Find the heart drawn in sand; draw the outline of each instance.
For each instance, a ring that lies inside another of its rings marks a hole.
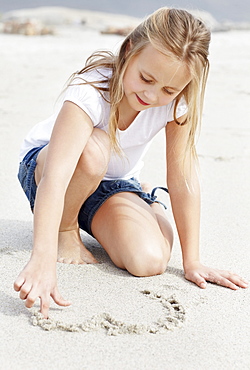
[[[185,309],[178,301],[174,295],[168,296],[167,298],[163,292],[155,293],[150,290],[143,290],[141,293],[148,297],[161,303],[165,310],[164,315],[150,325],[138,324],[127,324],[124,322],[117,320],[107,313],[103,313],[95,315],[90,319],[78,324],[69,324],[51,319],[45,319],[41,313],[37,311],[33,312],[31,319],[31,321],[34,326],[38,326],[47,331],[54,330],[58,330],[72,332],[78,332],[81,330],[85,332],[96,331],[103,329],[105,329],[108,335],[131,334],[144,334],[148,333],[152,334],[163,333],[181,326],[185,319]]]

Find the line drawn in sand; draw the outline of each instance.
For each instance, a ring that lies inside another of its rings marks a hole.
[[[185,320],[185,309],[176,298],[174,294],[168,297],[162,292],[155,293],[150,290],[143,290],[141,293],[148,297],[161,303],[165,310],[164,315],[150,325],[138,324],[128,324],[122,321],[118,321],[108,313],[103,313],[95,315],[90,319],[78,324],[68,324],[52,319],[45,319],[41,313],[37,311],[34,311],[31,317],[31,322],[34,326],[38,326],[47,331],[58,330],[72,332],[77,332],[81,331],[88,332],[102,330],[102,329],[106,330],[107,335],[132,334],[144,334],[148,333],[153,334],[162,334],[168,331],[182,326]]]

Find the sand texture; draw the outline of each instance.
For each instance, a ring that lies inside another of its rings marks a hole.
[[[70,25],[57,28],[55,35],[27,37],[20,35],[0,34],[1,45],[0,58],[1,79],[0,88],[0,187],[0,269],[1,273],[0,306],[0,369],[40,369],[141,370],[186,369],[221,370],[250,369],[250,325],[249,312],[250,302],[249,289],[233,291],[209,283],[204,291],[184,279],[180,248],[176,237],[172,256],[167,271],[159,277],[136,278],[114,266],[105,252],[93,238],[82,234],[83,240],[99,262],[97,265],[57,265],[59,289],[64,298],[72,301],[72,306],[63,309],[52,303],[48,321],[40,318],[38,300],[32,309],[28,310],[13,289],[13,282],[29,258],[32,244],[32,216],[27,202],[16,177],[20,144],[29,129],[36,123],[48,117],[53,111],[55,102],[69,76],[82,67],[87,56],[96,49],[116,49],[123,37],[112,35],[101,35],[99,30]],[[209,265],[234,271],[249,280],[250,250],[249,246],[250,234],[249,222],[250,214],[250,31],[232,31],[213,34],[211,48],[211,69],[206,96],[203,125],[198,146],[202,192],[201,247],[202,261]],[[164,185],[165,178],[164,163],[164,135],[160,132],[146,157],[142,178],[156,186]],[[170,203],[168,197],[164,193],[160,195],[162,202]]]
[[[32,316],[31,321],[34,326],[39,326],[45,330],[59,330],[73,332],[78,332],[82,330],[86,332],[94,331],[102,329],[106,329],[108,335],[129,334],[138,334],[153,333],[151,334],[163,333],[168,330],[172,330],[176,327],[181,326],[185,318],[185,310],[176,299],[174,296],[166,297],[161,293],[154,293],[149,290],[142,291],[142,293],[152,299],[158,300],[167,312],[154,323],[150,325],[138,324],[129,324],[115,319],[107,313],[103,313],[98,315],[93,316],[90,320],[87,320],[79,324],[66,324],[62,322],[51,319],[44,319],[43,315],[38,311],[34,311]]]

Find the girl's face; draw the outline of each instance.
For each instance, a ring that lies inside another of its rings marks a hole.
[[[138,112],[149,108],[163,106],[168,104],[179,94],[190,81],[191,77],[185,64],[177,61],[173,61],[170,57],[166,56],[149,44],[142,50],[140,54],[132,58],[128,65],[123,78],[124,96],[121,104],[128,109]]]

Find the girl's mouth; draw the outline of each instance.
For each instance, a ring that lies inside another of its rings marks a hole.
[[[136,94],[135,94],[139,103],[145,106],[151,105],[147,103],[140,99],[138,95]]]

